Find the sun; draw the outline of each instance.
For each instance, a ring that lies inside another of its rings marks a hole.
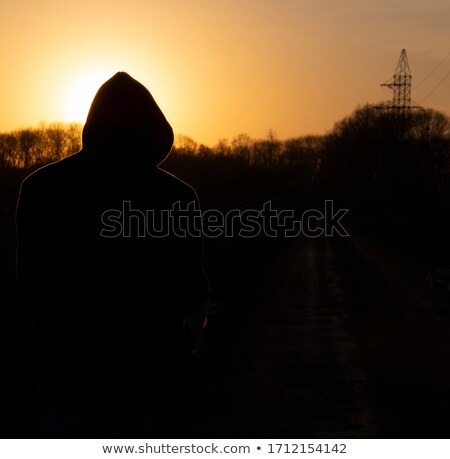
[[[67,86],[67,92],[65,96],[64,105],[65,119],[70,122],[85,122],[90,106],[95,95],[100,86],[108,79],[109,75],[104,72],[94,71],[93,72],[85,73],[72,80]]]

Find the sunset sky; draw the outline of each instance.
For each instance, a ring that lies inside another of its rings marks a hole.
[[[271,128],[280,139],[312,133],[323,134],[332,128],[335,122],[350,114],[358,104],[374,103],[393,98],[391,90],[379,86],[393,75],[402,48],[407,49],[412,75],[413,99],[420,104],[450,113],[450,2],[446,0],[165,0],[79,0],[71,2],[56,0],[0,0],[0,57],[2,64],[0,75],[0,131],[37,125],[42,121],[84,121],[92,98],[100,85],[119,70],[125,71],[148,87],[177,134],[186,135],[212,146],[221,138],[230,139],[240,132],[255,137],[265,137]]]

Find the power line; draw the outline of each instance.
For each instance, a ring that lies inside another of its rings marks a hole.
[[[425,78],[412,88],[415,89],[421,85],[430,78],[447,59],[450,55],[450,50],[445,56]]]
[[[439,82],[426,96],[422,99],[421,104],[429,97],[443,84],[446,79],[450,74],[450,69]]]
[[[444,46],[445,45],[450,42],[450,37],[447,38],[447,39],[434,48],[430,50],[418,52],[416,51],[415,55],[416,54],[422,55],[425,54],[431,54],[433,53]]]

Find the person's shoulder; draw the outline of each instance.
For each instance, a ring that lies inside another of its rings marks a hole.
[[[31,188],[49,186],[63,180],[67,180],[71,173],[77,170],[83,158],[82,152],[78,152],[62,159],[40,167],[25,178],[22,183],[22,188]]]
[[[189,184],[183,180],[169,172],[165,170],[158,167],[156,170],[156,174],[157,174],[160,181],[164,183],[167,187],[171,187],[174,192],[178,192],[182,194],[193,196],[197,194],[196,190]]]
[[[54,203],[63,199],[67,194],[67,190],[73,189],[77,176],[76,171],[80,169],[79,165],[81,157],[77,153],[57,161],[41,167],[30,174],[22,181],[19,194],[19,203],[22,207],[28,205],[43,205],[43,203]]]

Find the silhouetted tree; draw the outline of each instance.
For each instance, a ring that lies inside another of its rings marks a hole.
[[[42,124],[36,128],[29,128],[17,130],[7,133],[0,134],[0,166],[5,167],[25,168],[26,169],[35,168],[49,162],[61,159],[80,150],[81,148],[81,125],[75,123],[67,125],[60,123],[56,123],[49,125]]]
[[[247,164],[252,164],[252,153],[253,141],[249,135],[244,133],[240,133],[232,139],[231,143],[231,147],[234,155],[240,158]]]
[[[286,140],[283,144],[282,159],[283,164],[293,167],[297,167],[302,180],[312,184],[315,181],[320,169],[321,161],[321,153],[323,146],[323,137],[321,136],[307,135],[302,137],[294,138]]]
[[[214,154],[223,157],[229,156],[231,152],[231,150],[227,139],[225,138],[221,138],[213,148]]]
[[[198,146],[196,142],[191,138],[187,136],[180,134],[175,136],[174,146],[173,149],[175,153],[185,155],[196,155],[198,150]]]
[[[269,130],[268,134],[266,139],[262,140],[255,141],[253,145],[253,153],[254,161],[255,165],[272,167],[278,164],[279,159],[281,152],[281,142],[276,138],[276,134],[273,130]]]
[[[388,205],[395,205],[399,201],[419,199],[425,201],[430,199],[447,186],[449,175],[449,121],[447,116],[433,110],[418,111],[404,117],[399,117],[387,110],[379,110],[372,105],[357,108],[349,117],[338,122],[325,140],[321,181],[324,188],[333,189],[338,195],[354,202],[384,202]]]

